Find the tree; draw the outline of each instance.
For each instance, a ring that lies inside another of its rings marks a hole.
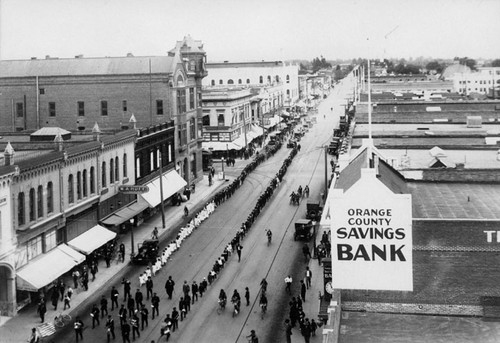
[[[444,66],[437,61],[432,61],[428,63],[427,62],[426,68],[428,71],[435,70],[438,74],[442,73]]]
[[[500,59],[496,59],[492,61],[492,67],[500,67]]]
[[[455,57],[454,60],[456,61],[458,60],[460,64],[468,66],[471,70],[476,70],[476,66],[477,62],[474,59],[466,57]]]
[[[330,63],[329,64],[323,56],[320,56],[320,58],[314,58],[312,62],[312,69],[313,73],[314,73],[321,69],[328,69],[332,67]]]

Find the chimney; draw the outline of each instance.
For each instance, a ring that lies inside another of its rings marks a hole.
[[[4,152],[5,164],[5,166],[10,166],[14,164],[14,156],[15,152],[13,148],[10,143],[11,142],[8,142]]]
[[[127,53],[126,57],[134,57],[133,53],[129,52],[130,53]]]
[[[93,128],[92,127],[92,131],[94,138],[95,141],[100,141],[100,135],[101,131],[97,122],[95,122],[95,124]]]
[[[59,153],[60,152],[64,150],[64,144],[63,146],[64,140],[60,132],[58,132],[55,137],[54,141],[56,145],[56,149]]]

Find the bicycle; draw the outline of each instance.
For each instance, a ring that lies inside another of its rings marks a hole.
[[[65,326],[66,324],[70,322],[72,318],[71,317],[69,314],[63,314],[61,311],[59,314],[55,316],[54,321],[54,326],[61,328]]]
[[[226,303],[226,300],[224,299],[219,299],[218,302],[217,314],[219,315],[224,311]]]

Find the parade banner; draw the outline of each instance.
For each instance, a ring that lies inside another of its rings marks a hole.
[[[413,291],[412,260],[412,219],[411,194],[394,194],[385,190],[381,193],[374,189],[365,189],[361,192],[343,194],[342,189],[334,196],[332,202],[333,210],[331,231],[332,243],[332,282],[334,288],[346,289]]]

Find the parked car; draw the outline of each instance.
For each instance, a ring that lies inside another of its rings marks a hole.
[[[155,239],[148,239],[139,244],[138,245],[138,249],[136,254],[131,256],[131,263],[147,265],[149,262],[154,263],[158,257],[159,247],[159,241]]]
[[[314,221],[316,221],[320,220],[322,213],[323,207],[320,201],[316,201],[310,200],[306,202],[306,219],[310,219]]]
[[[295,229],[294,240],[302,239],[303,240],[309,240],[313,237],[314,233],[314,226],[311,219],[301,219],[296,222],[295,223]]]

